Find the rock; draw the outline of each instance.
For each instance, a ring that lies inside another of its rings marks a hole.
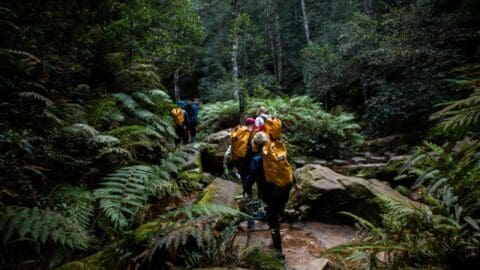
[[[356,164],[362,163],[366,163],[367,161],[367,159],[362,157],[353,157],[352,159],[351,157],[351,161]]]
[[[222,178],[215,178],[206,189],[203,196],[199,202],[199,204],[206,204],[204,203],[217,204],[227,206],[234,208],[238,208],[235,198],[235,196],[242,191],[242,187],[238,184],[231,181],[220,179]]]
[[[204,170],[212,173],[219,174],[223,174],[223,158],[229,144],[228,139],[230,135],[230,130],[224,130],[219,132],[212,134],[208,136],[204,140],[206,143],[202,149],[201,158]]]
[[[334,165],[340,166],[347,165],[348,163],[347,161],[338,159],[334,159],[332,160]]]
[[[297,168],[302,167],[307,163],[305,158],[303,157],[295,157],[292,159],[294,164]]]
[[[388,157],[386,158],[390,160],[391,158],[395,156],[395,154],[391,152],[388,152],[388,151],[384,153],[384,156]]]
[[[408,186],[411,181],[410,179],[405,179],[405,181],[392,181],[398,174],[408,156],[396,156],[398,157],[393,157],[386,163],[381,163],[361,164],[345,166],[343,167],[348,175],[360,177],[368,179],[374,178],[383,181],[388,182],[395,186],[401,184]]]
[[[324,166],[327,165],[327,161],[325,160],[314,160],[313,163],[316,164]]]
[[[184,157],[186,161],[186,164],[181,168],[181,172],[182,171],[192,170],[197,169],[201,175],[202,171],[203,172],[201,156],[201,149],[205,147],[205,145],[203,144],[195,144],[195,146],[192,146],[184,149]]]
[[[288,203],[288,208],[299,209],[303,206],[307,205],[310,207],[303,217],[307,219],[335,222],[343,222],[353,223],[352,219],[340,214],[341,211],[346,211],[368,219],[378,219],[381,212],[381,206],[377,195],[381,195],[391,199],[408,203],[412,202],[408,198],[404,197],[384,183],[374,179],[368,180],[361,178],[344,176],[335,172],[329,168],[313,164],[307,164],[307,165],[295,171],[295,176],[302,189],[299,194],[291,197]]]
[[[363,155],[363,157],[368,159],[369,158],[373,155],[369,152],[364,152]]]
[[[368,158],[370,160],[376,163],[382,163],[386,161],[386,157],[378,156],[372,156]]]

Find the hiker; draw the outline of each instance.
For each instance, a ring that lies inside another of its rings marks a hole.
[[[237,170],[239,180],[241,180],[242,184],[245,182],[245,178],[248,172],[248,168],[252,155],[252,150],[250,142],[253,136],[254,125],[255,119],[250,117],[245,120],[245,125],[240,125],[232,129],[230,137],[230,144],[226,151],[224,155],[224,172],[227,177],[229,175],[228,164],[231,159],[233,167]]]
[[[196,134],[198,125],[198,115],[200,108],[200,100],[199,98],[195,98],[193,102],[189,102],[189,106],[187,108],[187,112],[189,116],[188,128],[190,136],[190,143],[194,143],[196,138]]]
[[[257,149],[264,149],[255,154],[252,158],[249,168],[248,174],[246,178],[245,192],[251,195],[253,183],[257,183],[259,197],[266,203],[267,220],[270,228],[274,247],[281,257],[283,256],[279,217],[283,212],[289,197],[290,190],[295,185],[294,181],[291,167],[287,160],[286,153],[286,149],[280,141],[270,141],[266,132],[257,132],[253,138],[252,143]],[[295,184],[296,189],[298,188]]]
[[[256,111],[257,118],[256,116],[255,121],[255,131],[265,131],[265,123],[268,118],[270,118],[270,115],[268,114],[268,110],[266,107],[262,106]]]
[[[175,145],[179,145],[182,141],[183,144],[188,144],[189,140],[188,125],[188,114],[186,110],[185,109],[185,104],[182,100],[177,102],[177,107],[173,108],[171,112],[171,114],[175,124],[175,130],[178,138],[175,139]]]

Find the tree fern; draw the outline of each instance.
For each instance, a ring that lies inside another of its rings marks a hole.
[[[0,229],[4,245],[10,240],[28,240],[38,244],[45,244],[50,241],[60,246],[64,246],[73,249],[87,249],[90,238],[87,231],[74,220],[65,217],[55,212],[48,210],[42,210],[36,207],[30,208],[14,206],[8,206],[0,209]]]

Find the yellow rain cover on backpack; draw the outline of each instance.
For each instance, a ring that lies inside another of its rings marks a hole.
[[[184,123],[184,114],[182,108],[178,107],[172,109],[171,114],[174,121],[177,126],[182,126]]]
[[[240,125],[232,129],[230,137],[232,154],[232,160],[236,161],[237,160],[246,156],[247,154],[250,132],[248,127]]]
[[[270,183],[274,183],[277,187],[284,187],[292,184],[293,180],[293,172],[292,168],[287,159],[287,152],[286,148],[282,142],[278,141],[268,142],[265,146],[263,150],[263,165],[266,182]]]
[[[265,129],[266,133],[270,136],[270,138],[274,140],[278,140],[281,139],[282,129],[282,123],[280,119],[275,117],[270,118],[266,119],[265,124]]]

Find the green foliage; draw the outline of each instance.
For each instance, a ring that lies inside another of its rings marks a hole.
[[[79,225],[87,232],[90,228],[91,223],[94,215],[95,206],[94,205],[95,199],[91,191],[85,188],[75,186],[67,185],[61,185],[54,190],[54,196],[55,205],[58,209],[57,211],[65,217],[69,219],[73,220]]]
[[[257,247],[252,250],[248,252],[243,260],[247,266],[254,269],[269,270],[276,270],[285,269],[284,263],[279,259],[278,254],[274,251],[261,250],[261,249]]]
[[[172,256],[177,257],[183,257],[186,264],[190,267],[209,266],[214,265],[231,263],[235,258],[233,242],[237,231],[236,225],[239,217],[245,217],[245,215],[239,211],[225,206],[212,204],[193,204],[195,205],[185,206],[174,211],[166,214],[159,217],[158,237],[152,241],[148,250],[149,257],[149,261],[154,260],[154,257],[166,251]],[[231,223],[226,227],[217,232],[216,228],[218,221],[226,217],[234,217]]]
[[[73,249],[87,249],[91,237],[85,229],[73,219],[67,218],[58,213],[48,210],[42,210],[36,207],[30,208],[15,206],[7,206],[0,209],[0,231],[2,235],[3,244],[9,243],[9,241],[14,240],[32,241],[35,244],[46,245],[49,241],[59,246],[67,247]]]
[[[162,160],[161,166],[140,166],[140,165],[121,168],[120,170],[103,178],[101,183],[102,187],[95,190],[95,197],[100,201],[100,207],[113,226],[118,230],[122,231],[129,227],[135,220],[138,211],[142,208],[149,198],[154,197],[162,198],[166,196],[180,193],[181,189],[173,179],[178,173],[177,168],[181,166],[184,160],[179,160],[177,155],[172,155],[166,160]]]
[[[435,120],[441,119],[442,121],[437,125],[436,130],[437,133],[450,135],[452,137],[457,138],[461,138],[465,136],[470,132],[478,132],[478,126],[480,122],[480,65],[472,65],[454,69],[454,71],[458,77],[453,82],[461,90],[468,90],[473,91],[469,97],[456,101],[446,103],[447,106],[432,115],[430,119]]]
[[[480,173],[480,164],[479,145],[477,141],[471,142],[467,140],[458,144],[455,148],[451,147],[443,148],[428,142],[423,147],[419,147],[406,163],[402,169],[403,174],[400,178],[408,174],[418,177],[413,188],[427,188],[423,200],[425,204],[405,204],[381,197],[384,207],[381,224],[377,225],[354,215],[348,214],[356,220],[365,232],[364,237],[359,243],[338,246],[329,250],[339,267],[343,269],[352,269],[376,267],[381,269],[413,267],[418,268],[443,267],[468,267],[473,264],[478,257],[480,230],[478,218],[480,201],[480,185],[478,181]]]
[[[247,100],[246,115],[254,116],[257,108],[264,106],[268,108],[271,115],[278,117],[282,120],[284,128],[283,132],[291,145],[295,145],[300,149],[308,149],[310,154],[329,156],[338,154],[340,150],[347,149],[359,145],[362,141],[361,135],[357,133],[359,126],[355,124],[353,115],[341,112],[329,113],[325,112],[319,103],[314,102],[314,100],[306,96],[299,96],[290,98],[259,99],[251,98]],[[226,102],[219,102],[203,106],[200,115],[200,121],[201,127],[209,127],[209,130],[216,131],[232,127],[238,124],[238,105],[234,102],[228,101]]]

